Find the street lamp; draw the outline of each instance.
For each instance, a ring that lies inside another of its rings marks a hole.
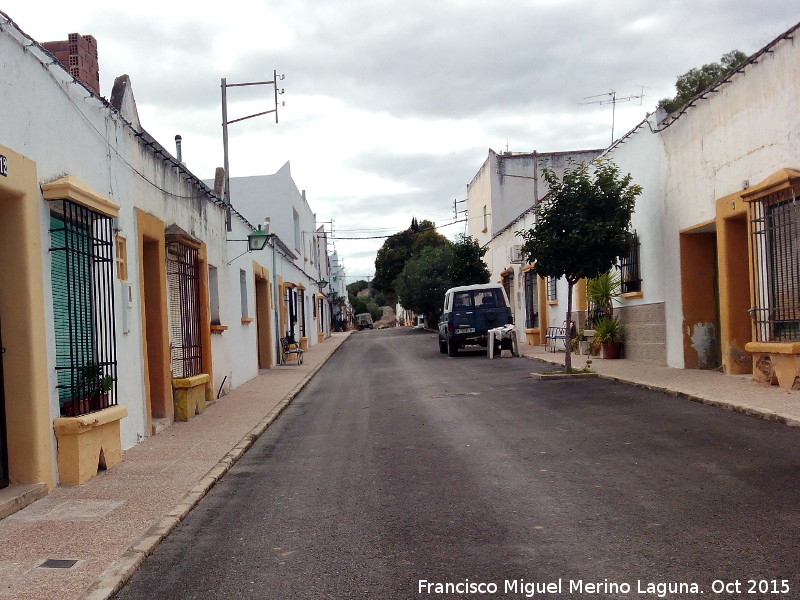
[[[230,260],[227,264],[228,266],[242,256],[250,252],[263,250],[267,245],[271,235],[269,231],[269,225],[267,222],[266,229],[262,229],[262,227],[259,223],[257,230],[254,231],[248,234],[246,240],[240,239],[232,239],[226,241],[233,242],[247,241],[248,245],[248,250]]]
[[[260,223],[257,230],[247,235],[248,247],[250,252],[263,250],[266,246],[270,237],[270,234],[268,230],[263,230]]]

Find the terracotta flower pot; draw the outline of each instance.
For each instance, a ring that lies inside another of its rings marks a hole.
[[[618,359],[621,357],[622,349],[622,344],[618,342],[611,342],[609,343],[602,343],[602,357],[605,359]]]

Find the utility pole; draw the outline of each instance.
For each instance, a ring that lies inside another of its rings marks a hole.
[[[641,106],[641,101],[644,96],[643,87],[640,95],[633,95],[622,97],[617,97],[615,89],[603,94],[599,94],[583,98],[591,101],[587,102],[582,102],[579,104],[596,104],[600,105],[611,104],[612,106],[611,144],[614,144],[615,114],[615,108],[617,103],[632,101],[638,99]],[[599,100],[589,100],[594,98],[603,98]]]
[[[228,125],[234,123],[266,114],[275,113],[275,122],[278,123],[278,96],[284,94],[284,88],[277,88],[277,83],[286,79],[284,74],[278,75],[276,69],[273,72],[273,80],[269,81],[252,82],[232,84],[227,84],[226,78],[221,78],[222,102],[223,151],[224,153],[224,180],[223,199],[226,205],[226,220],[227,230],[231,232],[231,206],[230,189],[228,141]],[[232,87],[236,87],[255,86],[256,85],[270,85],[274,86],[274,108],[266,111],[235,119],[229,121],[227,113],[227,88]],[[286,105],[282,101],[281,106]]]

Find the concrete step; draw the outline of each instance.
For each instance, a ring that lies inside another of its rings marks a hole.
[[[45,483],[36,483],[38,484],[20,485],[15,485],[9,486],[0,490],[0,519],[4,518],[22,509],[36,501],[47,496],[48,490]]]

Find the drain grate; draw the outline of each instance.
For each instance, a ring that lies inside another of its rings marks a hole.
[[[75,565],[79,561],[68,559],[47,559],[39,565],[39,568],[51,568],[66,569],[70,568]]]

